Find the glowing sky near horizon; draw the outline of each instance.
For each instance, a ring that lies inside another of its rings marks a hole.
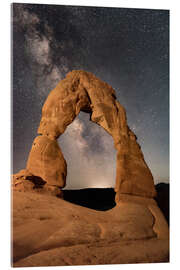
[[[13,116],[13,173],[25,168],[28,156],[33,140],[37,134],[37,130],[41,116],[41,108],[48,94],[60,80],[64,78],[66,73],[74,69],[82,69],[91,72],[109,84],[115,89],[119,102],[126,108],[128,123],[137,136],[146,160],[153,174],[156,183],[161,181],[168,182],[169,178],[169,10],[152,10],[116,8],[75,7],[71,6],[26,4],[12,4],[13,18],[12,22],[13,74],[12,90]],[[115,152],[112,139],[103,129],[88,120],[90,115],[81,113],[58,140],[68,164],[67,188],[100,187],[114,186],[115,176]]]

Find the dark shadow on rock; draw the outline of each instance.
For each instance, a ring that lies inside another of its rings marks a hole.
[[[41,188],[45,185],[46,181],[44,181],[41,177],[32,175],[33,176],[27,176],[26,179],[27,180],[31,181],[35,186],[35,188]]]

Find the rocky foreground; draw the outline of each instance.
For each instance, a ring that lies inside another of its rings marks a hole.
[[[27,191],[25,192],[14,190],[13,193],[12,242],[12,263],[14,267],[39,266],[89,265],[108,264],[143,263],[168,262],[169,254],[168,226],[154,200],[124,196],[119,204],[110,210],[106,211],[98,211],[73,204],[51,195]]]

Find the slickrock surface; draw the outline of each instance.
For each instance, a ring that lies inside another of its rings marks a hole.
[[[117,206],[110,210],[102,212],[90,209],[73,204],[52,196],[29,192],[25,192],[13,191],[13,231],[12,233],[14,266],[49,266],[72,265],[103,264],[137,263],[142,262],[168,262],[168,227],[163,217],[159,218],[159,213],[155,217],[153,213],[159,210],[154,200],[147,200],[146,204],[137,202],[135,197],[133,202],[128,198],[124,198]],[[153,212],[150,211],[153,207]]]

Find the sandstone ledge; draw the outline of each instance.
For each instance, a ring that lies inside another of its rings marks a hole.
[[[19,267],[32,266],[45,266],[78,265],[111,264],[154,262],[167,262],[169,255],[169,247],[168,232],[164,238],[154,230],[157,217],[153,216],[151,212],[147,206],[134,203],[124,202],[110,210],[101,212],[76,205],[55,197],[34,193],[13,191],[13,244],[13,266]]]

